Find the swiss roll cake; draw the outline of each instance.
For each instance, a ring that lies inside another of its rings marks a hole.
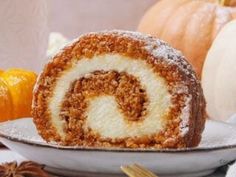
[[[190,64],[186,61],[184,56],[178,51],[169,46],[167,43],[151,36],[135,32],[115,30],[84,34],[63,49],[50,60],[45,66],[37,81],[34,91],[32,110],[34,122],[40,135],[48,142],[56,142],[62,145],[72,146],[99,147],[140,148],[157,148],[155,149],[193,147],[199,144],[205,121],[205,102],[200,83]]]

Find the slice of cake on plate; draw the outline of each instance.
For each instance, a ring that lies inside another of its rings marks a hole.
[[[164,42],[150,36],[135,32],[121,31],[116,30],[85,34],[66,47],[51,60],[44,68],[38,79],[34,92],[33,107],[33,117],[39,133],[46,141],[55,141],[63,145],[73,145],[97,147],[154,148],[177,148],[197,146],[199,144],[205,121],[205,102],[200,84],[191,66],[180,53]]]

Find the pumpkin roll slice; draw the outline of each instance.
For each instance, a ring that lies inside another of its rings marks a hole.
[[[33,106],[32,106],[34,121],[40,135],[48,142],[53,141],[63,145],[74,145],[96,147],[148,148],[177,148],[197,146],[201,138],[201,134],[203,130],[205,121],[205,103],[200,84],[192,68],[182,55],[177,51],[164,42],[150,36],[135,32],[119,31],[104,31],[106,32],[90,33],[82,36],[65,48],[53,58],[44,68],[38,79],[34,92]]]

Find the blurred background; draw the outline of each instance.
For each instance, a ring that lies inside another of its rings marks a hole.
[[[50,31],[57,31],[64,34],[67,38],[74,38],[83,33],[90,31],[95,31],[107,29],[118,29],[135,30],[141,18],[146,10],[158,0],[71,0],[67,1],[63,0],[48,0],[49,14],[49,25]]]
[[[116,29],[135,30],[144,12],[153,4],[158,0],[33,0],[5,0],[0,2],[0,60],[1,58],[0,67],[2,69],[6,69],[12,67],[12,66],[31,70],[39,72],[50,56],[68,40],[78,37],[80,34],[88,32],[108,29]],[[64,36],[56,35],[50,35],[51,32],[59,32]],[[48,40],[50,44],[48,49]]]

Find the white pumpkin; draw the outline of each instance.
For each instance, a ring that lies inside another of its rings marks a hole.
[[[210,118],[218,120],[222,120],[225,121],[231,117],[232,115],[236,113],[236,20],[228,23],[220,32],[214,41],[209,51],[206,59],[204,65],[202,73],[202,83],[203,89],[207,103],[207,112]]]

